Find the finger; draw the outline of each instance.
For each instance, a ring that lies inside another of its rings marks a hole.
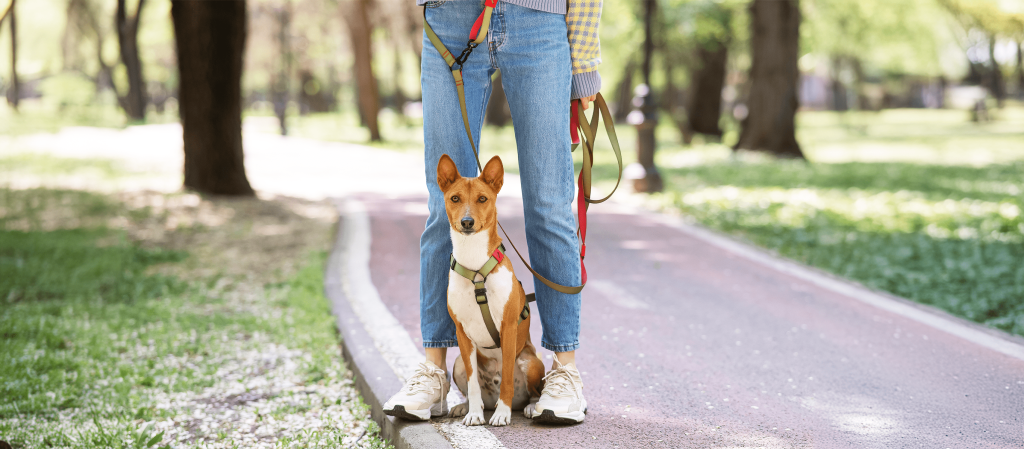
[[[590,99],[588,98],[582,98],[580,99],[583,110],[588,110],[589,108],[590,103]]]

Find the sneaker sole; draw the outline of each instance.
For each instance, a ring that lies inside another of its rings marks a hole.
[[[428,421],[433,417],[437,417],[446,416],[448,412],[447,402],[443,400],[434,404],[431,408],[426,410],[412,411],[406,410],[403,405],[395,405],[393,409],[389,410],[383,410],[386,415],[398,417],[410,420]]]
[[[582,412],[573,412],[562,414],[556,414],[551,410],[544,410],[541,414],[534,417],[533,419],[537,422],[545,424],[557,424],[561,425],[570,424],[577,424],[583,422],[585,416],[586,410]]]
[[[392,410],[384,410],[385,415],[393,416],[409,420],[422,421],[429,421],[431,413],[429,409],[418,411],[407,411],[403,405],[396,405]]]

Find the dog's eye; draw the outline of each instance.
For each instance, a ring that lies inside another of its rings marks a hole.
[[[453,203],[458,203],[460,200],[459,196],[455,195],[457,196],[453,196],[450,198]]]
[[[481,203],[483,203],[487,201],[487,197],[483,196],[481,196],[478,198],[478,202]]]

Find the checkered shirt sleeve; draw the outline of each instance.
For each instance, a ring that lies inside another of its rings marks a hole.
[[[573,81],[573,98],[579,98],[596,94],[600,87],[600,78],[597,70],[601,60],[599,36],[599,24],[602,8],[602,0],[568,0],[566,19],[571,53]]]

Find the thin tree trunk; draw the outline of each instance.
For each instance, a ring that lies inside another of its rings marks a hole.
[[[1004,77],[1001,68],[995,58],[995,53],[996,39],[995,35],[989,35],[989,57],[991,65],[990,77],[991,93],[996,98],[998,108],[1003,108],[1005,103],[1006,95],[1006,89]]]
[[[380,100],[377,85],[372,66],[372,27],[369,21],[369,11],[371,0],[349,0],[342,5],[348,6],[342,13],[348,25],[354,58],[354,68],[357,84],[359,109],[362,119],[369,131],[371,141],[382,141],[378,124],[377,116],[380,109]]]
[[[398,37],[394,31],[401,28],[394,25],[389,29],[389,35],[392,35],[392,40],[394,54],[392,79],[393,101],[394,107],[397,112],[405,118],[404,106],[407,101],[407,97],[402,89],[401,83],[402,73],[404,73],[402,69],[402,49],[399,43]]]
[[[614,122],[624,122],[631,109],[631,101],[634,95],[633,75],[636,70],[636,59],[631,57],[624,66],[621,78],[615,89],[615,108],[613,112]]]
[[[1024,99],[1024,42],[1017,42],[1017,65],[1016,69],[1017,81],[1017,95],[1019,99]]]
[[[842,58],[834,54],[831,58],[831,63],[830,78],[832,102],[831,106],[833,111],[844,111],[848,110],[847,97],[847,92],[840,75],[842,70]]]
[[[418,73],[421,69],[422,60],[423,18],[421,8],[414,8],[404,7],[403,9],[406,13],[406,21],[408,37],[411,44],[411,48],[417,59],[417,65],[415,68],[417,74],[416,78],[419,79]]]
[[[250,196],[254,194],[245,174],[241,129],[241,80],[247,28],[246,4],[244,0],[198,1],[188,0],[172,0],[172,14],[179,70],[179,108],[182,122],[185,154],[184,175],[184,187],[205,193]]]
[[[690,131],[722,138],[723,132],[718,124],[721,116],[722,90],[725,84],[726,66],[728,59],[727,43],[721,42],[710,47],[702,45],[698,46],[697,54],[700,66],[693,71],[692,76],[691,93],[687,109]]]
[[[272,101],[277,119],[278,117],[280,132],[283,136],[288,134],[287,121],[287,109],[290,98],[290,88],[291,60],[290,31],[291,11],[290,2],[286,6],[275,11],[278,25],[278,51],[280,60],[278,69],[272,80]]]
[[[799,76],[798,68],[800,13],[798,0],[754,0],[751,5],[751,28],[752,66],[750,72],[751,85],[748,108],[749,114],[743,122],[740,138],[735,148],[769,152],[781,157],[805,158],[795,137],[795,115],[799,105],[797,91]]]
[[[663,182],[654,161],[656,146],[655,129],[657,125],[656,113],[657,109],[654,91],[651,87],[651,70],[654,48],[654,24],[657,5],[657,0],[645,0],[645,38],[643,46],[642,74],[647,88],[647,93],[641,108],[644,118],[642,123],[637,125],[638,145],[638,163],[645,168],[645,177],[634,181],[634,189],[639,192],[658,192],[663,190]]]
[[[18,110],[20,95],[20,83],[17,72],[17,38],[16,15],[15,8],[16,0],[12,0],[4,16],[5,19],[9,19],[10,23],[11,45],[11,85],[7,93],[7,100],[9,105],[16,111]],[[4,21],[0,18],[0,25]]]
[[[688,100],[685,95],[677,86],[675,82],[675,64],[676,56],[663,47],[663,63],[666,82],[665,85],[663,108],[672,120],[680,134],[680,140],[683,145],[687,145],[692,144],[693,132],[690,128],[688,113],[684,105]]]
[[[139,0],[135,13],[131,18],[128,18],[126,0],[118,0],[116,16],[116,23],[121,59],[126,68],[129,87],[123,103],[126,113],[130,119],[140,121],[145,119],[145,111],[147,100],[146,90],[138,48],[138,29],[141,13],[146,0]]]

